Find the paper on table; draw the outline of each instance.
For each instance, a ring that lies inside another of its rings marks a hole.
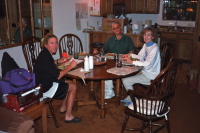
[[[117,67],[111,68],[106,71],[109,73],[111,73],[117,75],[126,75],[139,70],[138,69],[138,68],[133,66],[133,67],[126,66],[124,67],[119,67],[121,68]]]
[[[65,64],[70,64],[72,60],[73,60],[78,64],[84,61],[82,60],[72,58]]]
[[[86,84],[84,78],[85,80],[85,74],[91,72],[89,71],[81,71],[81,68],[78,68],[74,70],[68,72],[68,74],[80,77],[83,81],[86,86]]]
[[[69,61],[58,66],[58,70],[59,69],[63,70],[64,69],[69,65],[70,65],[71,61],[73,60],[78,64],[82,62],[83,62],[83,60],[79,60],[77,59],[71,58]]]

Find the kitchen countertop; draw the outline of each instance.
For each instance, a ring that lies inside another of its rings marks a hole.
[[[181,34],[194,34],[194,32],[193,32],[189,31],[191,32],[187,31],[183,32],[179,31],[157,31],[157,33],[168,33]]]
[[[157,32],[158,34],[163,33],[168,33],[181,34],[194,34],[194,32],[188,31],[180,32],[182,31],[176,30],[168,30],[170,31],[164,30],[158,30]],[[101,31],[82,31],[85,33],[99,33],[112,34],[114,35],[115,34],[111,32]],[[126,34],[124,35],[132,35],[139,36],[140,34],[124,33]]]

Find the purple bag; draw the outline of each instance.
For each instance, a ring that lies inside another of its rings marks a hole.
[[[3,79],[0,80],[0,93],[5,94],[16,93],[20,92],[25,91],[34,87],[35,85],[35,74],[33,73],[31,73],[27,70],[23,68],[17,68],[19,69],[14,69],[7,72]]]

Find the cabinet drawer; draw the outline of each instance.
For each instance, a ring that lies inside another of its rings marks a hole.
[[[167,33],[161,33],[161,38],[164,39],[177,39],[177,34]]]
[[[135,47],[137,48],[141,48],[143,45],[142,41],[141,43],[139,37],[139,36],[130,35],[131,38],[133,42]]]
[[[192,59],[192,55],[193,43],[192,45],[193,41],[189,40],[179,40],[178,43],[178,49],[176,53],[176,55],[179,59],[186,60],[191,60]]]
[[[104,34],[102,39],[101,37],[101,39],[103,44],[107,42],[106,41],[111,37],[115,35],[112,33],[108,34]]]
[[[193,40],[193,35],[189,34],[185,34],[183,35],[179,35],[179,40],[183,40],[181,39],[186,40]]]
[[[102,35],[97,33],[93,33],[91,36],[91,41],[92,43],[97,42],[102,43]]]

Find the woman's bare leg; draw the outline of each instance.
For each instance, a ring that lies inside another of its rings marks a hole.
[[[72,123],[70,122],[77,123],[81,121],[83,120],[80,118],[78,118],[72,115],[72,111],[73,105],[75,99],[77,87],[76,84],[75,85],[73,81],[64,81],[69,84],[68,91],[68,92],[65,99],[63,101],[62,105],[60,109],[61,112],[64,112],[66,110],[65,118],[65,122],[68,123]]]
[[[70,87],[70,84],[74,84],[73,81],[67,80],[64,82],[69,84],[69,86],[68,91],[65,99],[63,100],[61,108],[60,107],[60,112],[62,112],[66,111],[67,107],[67,103],[66,103],[69,91]]]
[[[72,110],[74,102],[75,97],[76,95],[76,91],[77,89],[76,84],[73,83],[69,83],[69,87],[68,92],[67,99],[65,100],[66,110],[65,120],[70,120],[74,118],[74,116],[72,114]]]

